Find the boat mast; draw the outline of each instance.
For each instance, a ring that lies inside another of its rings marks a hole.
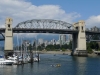
[[[21,39],[21,57],[22,55],[22,37]]]
[[[17,32],[17,41],[18,47],[17,48],[19,52],[19,42],[18,37],[19,39],[18,34]],[[18,55],[19,55],[19,54],[18,53]]]
[[[36,40],[35,44],[36,42],[36,56],[37,54],[37,35],[35,39]]]
[[[18,46],[17,48],[19,51],[19,44],[18,37],[18,33],[17,35],[17,42]]]

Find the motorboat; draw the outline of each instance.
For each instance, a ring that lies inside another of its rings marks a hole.
[[[17,58],[17,56],[12,57],[10,56],[9,55],[7,59],[13,61],[13,64],[17,64],[18,63]]]
[[[40,59],[39,55],[35,55],[35,57],[33,57],[34,62],[36,62],[40,61]]]
[[[29,62],[27,61],[30,60],[26,57],[21,58],[23,57],[22,56],[18,56],[20,57],[16,56],[10,57],[9,55],[8,60],[12,60],[13,62],[13,64],[22,64],[20,63],[24,64]]]
[[[39,58],[35,57],[32,59],[36,62],[39,60],[37,59]]]
[[[13,63],[13,61],[11,60],[6,59],[2,56],[0,56],[0,65],[12,65]]]
[[[33,60],[34,58],[34,62],[37,62],[41,60],[39,59],[38,61],[38,57],[34,57]]]

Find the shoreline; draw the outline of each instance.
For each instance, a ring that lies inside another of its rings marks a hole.
[[[60,54],[67,55],[71,55],[71,51],[39,51],[40,54]],[[88,56],[91,57],[100,56],[94,53],[90,54],[88,52]],[[34,52],[33,51],[33,53],[34,53]]]
[[[71,53],[71,51],[39,51],[40,54],[63,54],[70,55]]]

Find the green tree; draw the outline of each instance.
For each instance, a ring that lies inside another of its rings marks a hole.
[[[70,49],[72,49],[72,41],[70,41],[68,47]]]
[[[93,53],[92,48],[89,47],[88,49],[88,53]]]
[[[33,44],[33,47],[37,46],[36,45],[35,41]]]
[[[32,50],[32,46],[33,45],[29,44],[28,49],[31,50]]]

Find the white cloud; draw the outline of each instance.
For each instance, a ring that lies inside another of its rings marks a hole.
[[[4,27],[5,22],[5,18],[8,17],[12,17],[13,19],[13,27],[17,25],[19,23],[23,21],[34,19],[56,19],[61,20],[72,23],[74,19],[81,17],[79,16],[81,15],[76,12],[66,13],[60,6],[56,5],[42,5],[38,6],[34,5],[30,2],[26,2],[25,0],[0,0],[0,27]]]
[[[81,16],[79,15],[81,14],[79,14],[75,12],[71,13],[66,13],[62,8],[61,10],[60,6],[56,5],[44,5],[36,6],[34,5],[30,2],[26,2],[23,0],[0,0],[0,13],[1,17],[0,15],[0,20],[3,20],[7,17],[12,17],[14,20],[14,24],[16,24],[22,21],[33,19],[43,19],[41,18],[45,19],[43,18],[47,19],[45,18],[52,19],[58,19],[63,20],[67,22],[71,22],[75,19]]]
[[[100,15],[96,15],[98,16],[93,16],[89,17],[86,21],[86,27],[87,27],[91,28],[95,26],[100,27]]]

